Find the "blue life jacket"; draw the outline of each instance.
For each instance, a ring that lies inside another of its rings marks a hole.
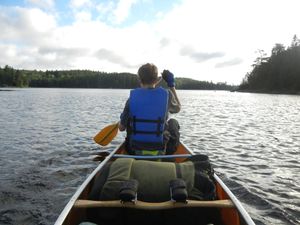
[[[130,116],[130,122],[131,134],[130,136],[131,146],[133,150],[164,150],[163,139],[163,133],[167,117],[168,109],[168,91],[160,87],[159,88],[151,89],[141,88],[135,89],[130,92],[129,104]]]

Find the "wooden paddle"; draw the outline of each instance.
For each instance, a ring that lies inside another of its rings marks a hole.
[[[109,144],[114,138],[117,134],[118,133],[118,129],[119,123],[117,123],[109,125],[104,128],[93,138],[96,143],[100,145],[105,146]]]

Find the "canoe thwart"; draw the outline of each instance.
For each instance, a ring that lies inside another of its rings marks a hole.
[[[189,158],[193,155],[189,154],[185,154],[167,155],[162,155],[152,156],[144,155],[146,156],[138,155],[129,155],[119,154],[115,154],[111,157],[114,158],[127,158],[140,159],[145,160],[162,159],[168,159],[185,158]],[[107,156],[100,154],[93,158],[93,161],[102,161]]]
[[[146,156],[138,155],[127,155],[119,154],[115,154],[114,153],[113,158],[127,158],[142,159],[146,159],[144,160],[151,159],[163,159],[180,158],[188,158],[192,156],[191,154],[184,154],[168,155],[164,155],[150,156],[144,155]]]
[[[131,202],[122,202],[118,200],[106,201],[81,200],[77,200],[74,205],[75,208],[95,208],[99,207],[118,208],[132,208],[146,210],[158,210],[178,208],[201,207],[205,207],[226,208],[230,208],[235,207],[231,200],[226,199],[226,200],[201,201],[192,200],[188,200],[187,203],[169,201],[156,203],[146,202],[141,201]]]

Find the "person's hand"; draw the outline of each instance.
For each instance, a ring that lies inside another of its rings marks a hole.
[[[168,87],[173,88],[171,87],[175,87],[175,81],[173,73],[172,73],[168,70],[164,70],[162,74],[162,77],[166,82],[168,86]]]

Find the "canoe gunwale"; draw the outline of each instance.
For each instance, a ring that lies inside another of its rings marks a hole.
[[[85,180],[81,185],[76,191],[67,204],[59,216],[54,224],[55,225],[59,225],[63,224],[65,220],[69,214],[75,203],[78,199],[84,190],[89,184],[90,182],[95,176],[102,168],[112,157],[121,147],[124,144],[122,143],[117,147],[100,163],[93,171]]]
[[[241,203],[230,190],[225,184],[218,176],[215,172],[214,174],[214,178],[216,181],[216,182],[220,184],[220,185],[229,197],[237,209],[238,213],[239,211],[240,216],[242,216],[245,221],[247,225],[255,225],[254,221],[252,219],[248,213],[244,208]]]

